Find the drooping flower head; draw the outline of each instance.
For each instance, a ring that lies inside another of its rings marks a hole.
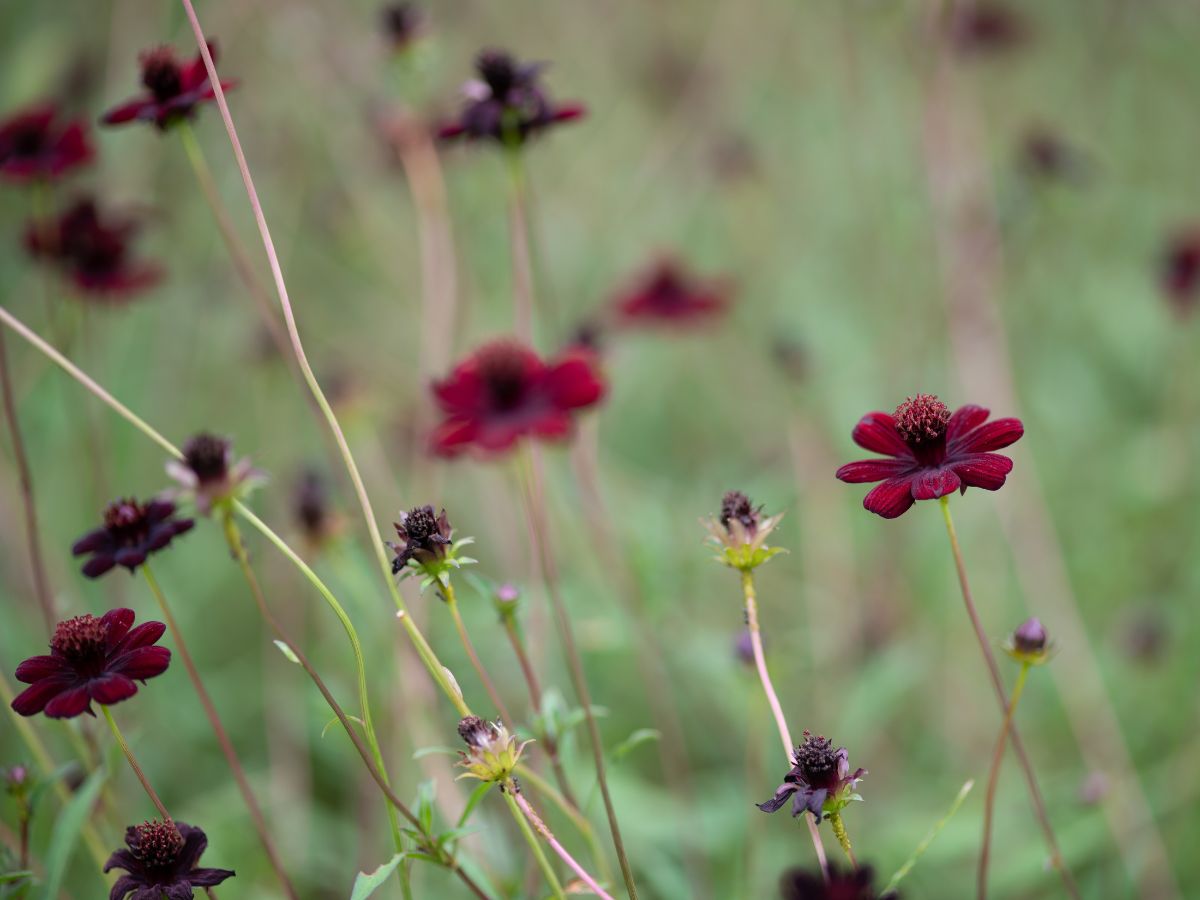
[[[198,863],[207,846],[207,837],[200,828],[169,820],[154,820],[126,828],[125,847],[114,852],[104,866],[104,872],[119,868],[127,873],[116,880],[108,900],[158,900],[164,896],[168,900],[186,900],[193,897],[195,890],[218,885],[236,874],[231,870],[198,867]]]
[[[59,178],[74,169],[90,162],[94,156],[94,149],[90,142],[86,124],[80,121],[61,121],[59,111],[52,105],[46,104],[21,111],[0,122],[0,178],[19,183]]]
[[[785,550],[766,546],[766,541],[783,517],[783,513],[767,517],[762,514],[762,506],[755,506],[747,495],[739,491],[729,491],[724,495],[719,515],[700,520],[710,535],[709,541],[720,550],[715,559],[730,567],[744,571],[753,570]]]
[[[899,895],[894,892],[879,895],[873,886],[874,874],[870,866],[862,866],[856,869],[842,869],[832,861],[828,867],[828,882],[819,870],[813,871],[793,869],[784,873],[780,884],[782,900],[878,900],[899,900]]]
[[[530,137],[556,124],[582,117],[585,111],[582,105],[575,103],[559,105],[551,100],[540,83],[543,63],[520,63],[509,53],[499,50],[484,50],[478,55],[475,65],[479,78],[468,82],[462,90],[467,100],[457,121],[443,126],[439,131],[439,136],[446,139],[459,137],[474,141],[491,140],[510,147],[521,146]]]
[[[399,514],[400,521],[393,524],[402,543],[392,543],[388,545],[396,554],[392,566],[393,573],[423,576],[423,587],[436,583],[446,584],[450,571],[476,562],[473,558],[462,556],[459,552],[461,548],[474,542],[470,537],[455,540],[445,509],[435,515],[433,506],[423,505]]]
[[[1179,230],[1170,238],[1163,254],[1160,266],[1160,282],[1163,293],[1179,315],[1187,315],[1194,312],[1200,302],[1200,225],[1192,225]]]
[[[571,435],[574,411],[593,406],[604,396],[605,386],[594,354],[574,347],[545,362],[534,351],[516,341],[502,340],[484,345],[457,365],[447,378],[434,384],[431,391],[445,419],[435,428],[431,440],[432,450],[440,456],[452,457],[472,448],[491,455],[510,449],[523,436],[559,441]]]
[[[133,572],[146,561],[148,556],[166,548],[174,538],[190,530],[194,524],[194,520],[177,518],[175,504],[165,499],[155,499],[143,504],[132,498],[114,501],[105,509],[103,526],[88,533],[74,543],[72,550],[74,556],[91,555],[81,570],[88,578],[97,578],[117,566],[122,566]]]
[[[519,742],[500,722],[489,722],[476,716],[467,716],[460,721],[457,732],[467,745],[468,751],[459,751],[460,759],[458,765],[467,770],[459,778],[475,777],[483,781],[502,782],[510,777],[530,741]]]
[[[131,249],[132,240],[138,229],[136,221],[129,217],[102,213],[93,198],[81,198],[51,221],[29,224],[25,237],[26,248],[33,257],[48,263],[58,270],[82,293],[110,301],[122,299],[147,289],[162,280],[162,271],[159,267],[134,259]]]
[[[11,707],[22,716],[31,716],[44,711],[49,718],[71,718],[86,712],[92,715],[91,702],[109,706],[132,697],[138,690],[136,683],[160,675],[167,669],[171,655],[167,648],[155,645],[166,629],[162,622],[150,621],[131,629],[136,616],[131,609],[117,608],[98,618],[87,614],[59,622],[50,643],[51,654],[28,658],[17,667],[15,678],[31,686],[14,699]]]
[[[168,461],[166,471],[194,501],[199,512],[206,516],[216,507],[243,499],[257,486],[265,480],[264,474],[253,467],[248,459],[234,460],[232,445],[227,439],[203,432],[189,439],[183,448],[184,459]]]
[[[794,765],[771,799],[757,806],[768,814],[777,811],[791,798],[793,818],[810,811],[818,823],[825,815],[840,812],[849,802],[860,799],[854,790],[858,783],[867,773],[865,769],[860,768],[850,773],[846,748],[834,748],[831,741],[823,736],[814,736],[806,729],[803,743],[796,748],[793,757]]]
[[[711,321],[725,312],[729,303],[729,286],[715,282],[705,283],[688,273],[678,261],[663,256],[643,273],[632,287],[617,298],[615,306],[618,317],[627,325],[650,324],[681,326],[700,324]]]
[[[153,122],[160,131],[193,117],[197,106],[215,99],[215,90],[209,79],[202,55],[198,54],[193,60],[184,62],[179,59],[174,47],[163,45],[144,52],[140,56],[141,80],[145,93],[111,109],[100,120],[105,125],[120,125],[135,121]],[[208,42],[208,48],[215,64],[217,60],[217,49],[214,42]],[[227,91],[236,86],[236,82],[221,80],[221,87]]]
[[[865,449],[888,455],[889,459],[872,459],[850,463],[839,468],[835,477],[847,483],[883,482],[865,496],[863,507],[885,518],[896,518],[909,509],[915,501],[935,499],[972,486],[994,491],[1002,487],[1013,465],[1011,458],[992,452],[1015,443],[1025,433],[1020,419],[1005,418],[986,423],[989,410],[969,404],[952,413],[935,395],[918,394],[905,400],[894,413],[872,412],[863,417],[852,432],[853,441]]]
[[[425,33],[426,19],[424,12],[416,3],[403,0],[386,5],[380,14],[384,33],[392,50],[397,53],[403,53],[412,47]]]
[[[1053,646],[1048,640],[1047,633],[1040,620],[1035,617],[1028,619],[1016,628],[1005,642],[1004,648],[1010,657],[1019,662],[1030,665],[1041,665],[1048,661],[1053,652]]]

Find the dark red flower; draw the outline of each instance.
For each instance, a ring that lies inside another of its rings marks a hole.
[[[131,609],[117,608],[98,618],[86,614],[57,624],[50,644],[51,654],[32,657],[18,666],[14,677],[30,686],[12,701],[12,708],[22,716],[31,716],[43,711],[50,718],[71,718],[86,712],[92,715],[91,701],[110,706],[132,697],[138,690],[136,683],[160,675],[167,669],[171,656],[167,648],[155,645],[166,629],[162,622],[150,621],[131,629],[136,614]]]
[[[814,736],[805,730],[803,743],[793,753],[793,766],[771,799],[758,805],[763,812],[773,813],[781,808],[791,798],[793,818],[810,812],[819,824],[825,814],[839,812],[850,801],[854,789],[867,773],[863,768],[850,772],[847,748],[834,748],[832,742],[823,736]]]
[[[382,10],[381,20],[386,37],[393,51],[401,53],[407,50],[421,37],[425,30],[425,16],[423,10],[415,3],[402,0],[402,2],[391,3]]]
[[[108,900],[121,900],[128,896],[133,900],[190,900],[194,895],[194,889],[216,886],[236,874],[231,870],[198,867],[199,860],[207,846],[207,837],[201,829],[181,822],[155,820],[127,828],[125,836],[126,849],[119,849],[110,856],[103,869],[106,873],[113,869],[121,869],[127,872],[114,883]]]
[[[194,520],[175,518],[175,504],[165,500],[156,499],[143,504],[131,498],[114,501],[104,512],[104,524],[76,541],[72,549],[74,556],[91,555],[81,570],[87,577],[97,578],[117,566],[123,566],[131,572],[144,563],[149,555],[167,547],[175,537],[189,531],[194,525]]]
[[[900,405],[893,416],[882,412],[867,413],[856,426],[851,437],[859,446],[893,458],[858,461],[840,467],[835,476],[846,483],[884,482],[866,494],[863,507],[888,519],[902,515],[917,500],[931,500],[971,486],[995,491],[1002,486],[1013,465],[1010,458],[991,452],[1014,444],[1024,433],[1023,424],[1016,418],[1003,418],[985,424],[989,410],[969,404],[952,413],[933,395],[918,394]]]
[[[485,50],[475,59],[479,79],[468,82],[463,88],[467,101],[457,121],[443,126],[439,131],[439,136],[446,139],[461,137],[470,140],[493,140],[506,145],[519,146],[534,134],[556,124],[582,117],[585,113],[584,107],[576,103],[559,105],[550,100],[539,81],[543,63],[520,63],[508,53],[500,50]]]
[[[0,123],[0,177],[17,182],[26,182],[38,179],[54,179],[77,167],[90,162],[94,156],[94,149],[89,141],[86,124],[79,121],[59,122],[59,110],[48,104],[21,111]]]
[[[668,258],[662,258],[651,266],[627,292],[617,298],[616,309],[619,316],[626,324],[645,323],[657,323],[675,326],[693,324],[709,321],[725,311],[729,301],[727,285],[700,282],[684,270],[679,262]]]
[[[571,433],[573,411],[595,405],[604,395],[606,389],[593,353],[576,348],[568,349],[553,360],[542,361],[533,350],[513,341],[503,340],[485,345],[456,366],[449,376],[431,387],[437,404],[445,416],[432,435],[432,449],[439,455],[454,456],[472,447],[490,453],[507,450],[520,438],[527,435],[545,439],[564,439]]]
[[[102,215],[93,199],[85,198],[77,201],[52,221],[28,225],[25,237],[26,246],[31,255],[55,265],[81,292],[108,299],[131,295],[154,285],[163,277],[160,267],[131,259],[130,243],[138,228],[137,223],[128,218]]]
[[[830,863],[828,883],[819,870],[814,872],[798,869],[789,870],[782,877],[780,887],[783,900],[877,900],[900,900],[894,891],[880,897],[873,885],[873,872],[870,866],[863,866],[856,869],[842,870],[834,863]]]
[[[215,100],[215,90],[210,81],[201,54],[188,62],[180,62],[173,47],[164,45],[144,52],[139,57],[142,84],[147,89],[145,93],[111,109],[102,116],[101,123],[105,125],[118,125],[136,121],[153,122],[161,131],[178,122],[192,117],[198,104]],[[215,64],[217,60],[217,48],[214,42],[209,42],[208,48]],[[227,91],[235,87],[236,82],[222,80],[221,87]]]
[[[1163,292],[1178,312],[1183,315],[1191,313],[1200,301],[1200,225],[1192,225],[1179,230],[1169,241],[1161,263],[1161,284]]]
[[[982,55],[1000,53],[1014,49],[1027,42],[1032,32],[1028,24],[1011,6],[993,0],[976,0],[956,5],[950,20],[950,36],[956,49],[964,55]]]

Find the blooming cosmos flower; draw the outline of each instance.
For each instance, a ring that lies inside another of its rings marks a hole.
[[[216,886],[236,874],[231,870],[198,867],[199,860],[207,846],[207,837],[201,829],[181,822],[155,820],[126,828],[125,841],[128,849],[119,849],[112,854],[104,866],[104,873],[118,868],[129,873],[117,879],[111,890],[109,900],[122,900],[128,896],[132,900],[190,900],[194,895],[194,889]]]
[[[135,260],[131,257],[130,242],[138,228],[137,223],[126,217],[102,215],[94,199],[84,198],[77,201],[52,221],[31,224],[26,230],[25,243],[30,255],[51,264],[81,291],[89,295],[112,299],[137,293],[157,283],[163,277],[160,267]]]
[[[194,526],[194,520],[175,518],[176,504],[163,499],[155,499],[143,504],[130,497],[111,503],[104,512],[104,524],[76,541],[72,548],[74,556],[91,555],[81,570],[87,577],[97,578],[117,566],[123,566],[131,572],[144,563],[149,555],[166,548],[175,537],[188,531]]]
[[[893,415],[881,412],[867,413],[856,426],[851,437],[860,447],[892,457],[853,462],[839,468],[835,476],[846,483],[884,482],[867,493],[863,505],[867,509],[889,519],[902,515],[916,500],[931,500],[972,487],[996,490],[1003,486],[1013,464],[1010,458],[991,452],[1015,443],[1025,433],[1020,419],[1004,418],[984,424],[990,411],[976,405],[966,405],[952,413],[935,395],[919,394],[902,402]]]
[[[31,686],[14,699],[11,707],[22,716],[31,716],[43,711],[50,718],[71,718],[86,712],[92,715],[91,701],[110,706],[131,697],[138,691],[136,683],[161,674],[167,669],[171,655],[166,647],[154,646],[166,629],[162,622],[150,621],[131,629],[136,615],[129,608],[117,608],[98,618],[86,614],[58,623],[50,644],[51,654],[28,658],[17,667],[15,678]]]
[[[652,323],[672,325],[686,325],[709,321],[723,313],[729,304],[728,286],[715,283],[703,283],[685,271],[678,261],[664,257],[653,264],[628,291],[617,298],[615,306],[617,314],[625,324]]]
[[[780,887],[783,900],[877,900],[899,900],[899,895],[892,891],[880,897],[873,885],[873,872],[870,866],[864,866],[851,870],[842,870],[832,861],[829,865],[828,883],[820,871],[812,872],[800,869],[788,870],[782,877]]]
[[[850,773],[847,750],[843,747],[835,749],[829,739],[805,731],[803,743],[795,749],[793,757],[794,765],[771,799],[757,806],[762,810],[771,814],[781,808],[788,800],[792,798],[792,814],[795,818],[809,811],[819,823],[825,813],[837,813],[856,797],[852,791],[867,772],[862,767]]]
[[[90,162],[94,156],[94,150],[89,140],[86,125],[79,121],[59,122],[59,111],[52,105],[47,104],[24,110],[0,122],[0,177],[17,182],[26,182],[38,179],[54,179],[73,169]]]
[[[198,104],[215,100],[215,90],[209,79],[203,58],[199,53],[192,61],[183,62],[179,60],[173,47],[164,45],[144,52],[139,57],[142,83],[147,92],[111,109],[102,116],[101,123],[105,125],[120,125],[135,121],[153,122],[161,131],[192,117]],[[215,42],[209,42],[208,48],[215,64],[218,57]],[[227,91],[236,86],[236,81],[221,81],[221,87]]]
[[[1167,298],[1181,315],[1193,312],[1200,300],[1200,226],[1194,225],[1180,230],[1170,238],[1162,259],[1160,280],[1162,289]]]
[[[475,65],[479,78],[468,82],[462,89],[467,101],[457,121],[442,127],[438,135],[443,138],[462,137],[469,140],[493,140],[505,145],[520,146],[531,136],[553,125],[582,117],[586,111],[583,106],[575,103],[560,105],[552,102],[540,84],[541,63],[520,63],[508,53],[500,50],[485,50],[477,57]]]
[[[170,460],[166,466],[167,473],[180,484],[185,493],[193,497],[199,512],[206,515],[216,506],[244,497],[266,478],[263,473],[253,468],[248,459],[234,461],[231,441],[208,433],[201,433],[189,439],[183,448],[183,460]]]
[[[491,454],[511,448],[519,438],[528,435],[544,439],[564,439],[572,432],[572,413],[600,402],[606,390],[593,353],[574,347],[545,362],[534,351],[516,341],[502,340],[484,345],[457,365],[446,379],[432,385],[433,396],[445,418],[435,429],[430,442],[435,453],[452,457],[472,447]]]

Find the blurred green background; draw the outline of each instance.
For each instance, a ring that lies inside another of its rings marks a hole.
[[[1014,472],[999,495],[973,490],[953,504],[985,627],[997,642],[1027,615],[1039,614],[1060,644],[1052,666],[1034,672],[1018,715],[1067,858],[1086,898],[1200,896],[1195,596],[1199,585],[1196,326],[1159,296],[1157,265],[1167,234],[1196,214],[1200,15],[1191,3],[1063,0],[1005,6],[1024,26],[1015,46],[965,50],[936,40],[937,5],[859,0],[823,3],[712,0],[535,4],[445,0],[428,6],[428,33],[411,64],[394,60],[380,32],[375,2],[205,2],[198,13],[221,47],[221,73],[241,81],[229,99],[278,248],[310,359],[332,394],[380,517],[425,501],[446,506],[459,533],[477,537],[478,576],[520,584],[545,683],[572,697],[529,550],[511,461],[424,463],[411,448],[430,411],[422,373],[419,225],[403,171],[375,127],[380,112],[404,103],[431,121],[453,115],[475,51],[489,45],[553,63],[545,75],[555,97],[585,101],[590,115],[532,144],[527,155],[543,311],[537,343],[550,353],[659,250],[737,284],[729,317],[708,330],[619,334],[604,343],[611,394],[577,439],[597,455],[602,509],[581,489],[572,450],[547,452],[556,550],[608,747],[657,722],[651,696],[665,699],[684,727],[688,795],[668,790],[659,744],[644,742],[610,763],[618,810],[644,897],[774,898],[780,872],[813,860],[802,826],[755,810],[786,773],[757,680],[732,652],[742,622],[737,576],[713,563],[698,523],[735,486],[786,517],[776,543],[791,550],[760,573],[761,615],[776,684],[793,730],[827,733],[870,773],[846,819],[858,853],[886,882],[972,777],[978,787],[903,884],[906,897],[958,900],[972,892],[987,762],[1001,721],[962,607],[940,517],[931,503],[888,523],[859,508],[865,488],[836,483],[834,468],[864,455],[848,438],[858,417],[923,390],[1025,419]],[[100,162],[67,185],[146,215],[142,252],[168,267],[164,285],[125,306],[85,304],[35,269],[19,247],[30,195],[7,185],[0,197],[0,294],[5,307],[49,337],[48,298],[82,368],[177,443],[202,428],[229,435],[273,480],[252,505],[299,546],[292,493],[305,466],[324,470],[345,529],[311,557],[361,629],[385,754],[402,796],[439,771],[443,817],[459,809],[467,792],[444,781],[446,758],[416,750],[455,744],[455,717],[414,660],[375,571],[357,507],[289,370],[269,348],[174,134],[133,127],[95,133]],[[347,897],[356,870],[383,862],[391,851],[380,801],[316,692],[270,643],[214,524],[203,521],[156,565],[304,897]],[[61,607],[73,614],[124,604],[155,618],[145,584],[120,572],[88,583],[68,552],[109,498],[164,489],[163,453],[6,332],[52,579]],[[178,5],[140,0],[0,4],[0,115],[50,96],[91,120],[137,90],[137,52],[165,41],[193,51]],[[221,897],[279,896],[238,795],[181,667],[176,665],[117,711],[168,808],[209,832],[207,864],[237,869]],[[512,327],[506,168],[491,148],[449,148],[442,157],[460,276],[454,357]],[[0,483],[0,660],[6,677],[48,640],[30,589],[19,493],[6,439]],[[267,595],[349,706],[354,667],[340,629],[314,592],[268,545],[250,540]],[[1062,897],[1011,757],[999,783],[992,895],[1013,898]],[[542,896],[498,796],[487,797],[466,848],[507,896]],[[266,265],[216,107],[204,108],[194,124],[225,200],[266,284]],[[461,584],[467,626],[511,707],[529,711],[519,672],[488,599]],[[441,604],[428,595],[413,610],[475,707],[488,707]],[[113,757],[118,805],[95,818],[114,850],[123,826],[153,814],[135,782]],[[602,839],[607,835],[582,730],[565,743],[569,770]],[[1022,147],[1035,130],[1058,137],[1077,161],[1067,175],[1023,167]],[[66,880],[70,897],[101,897],[102,887],[81,847]],[[444,872],[417,867],[417,897],[459,897]],[[0,726],[0,766],[28,759],[8,718]],[[33,721],[60,761],[72,756],[62,723]],[[35,852],[45,848],[56,807],[48,802],[36,817]],[[637,659],[657,659],[668,678],[651,689]],[[550,814],[551,826],[584,857],[570,824]],[[13,806],[0,797],[0,820],[13,830]]]

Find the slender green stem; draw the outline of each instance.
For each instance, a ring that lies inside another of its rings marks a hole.
[[[172,612],[163,591],[148,562],[141,566],[147,584],[157,603],[170,631],[178,653],[233,776],[268,860],[288,897],[296,900],[297,894],[273,841],[264,814],[254,794],[231,739],[222,723],[209,693],[204,685],[179,625]]]
[[[995,796],[1004,753],[1016,708],[1022,695],[1031,665],[1027,662],[1023,662],[1011,694],[994,751],[991,763],[985,797],[983,832],[977,882],[977,895],[980,900],[985,900],[987,893],[987,873],[989,862],[993,825]]]
[[[461,642],[492,703],[505,722],[510,726],[515,726],[516,722],[510,714],[493,681],[483,665],[469,636],[458,606],[456,593],[449,579],[440,585],[444,601],[451,614]]]
[[[995,657],[979,616],[970,588],[964,560],[949,506],[949,496],[943,496],[939,501],[956,567],[960,587],[966,609],[983,656],[1002,712],[1007,713],[1009,702]],[[1036,773],[1023,745],[1016,725],[1010,721],[1008,734],[1023,770],[1037,820],[1042,830],[1051,855],[1051,862],[1059,873],[1069,896],[1078,900],[1079,892],[1072,875],[1063,859],[1037,782]]]
[[[523,340],[529,343],[533,341],[534,288],[528,229],[529,225],[526,208],[526,189],[522,154],[519,145],[506,150],[510,179],[511,194],[509,215],[511,260],[513,283],[514,313],[514,332]]]
[[[153,804],[164,821],[173,821],[165,806],[151,785],[141,766],[133,753],[111,713],[107,705],[101,705],[101,709],[114,737],[127,760],[131,768]]]
[[[847,857],[853,868],[857,869],[858,865],[852,847],[844,821],[840,812],[833,812],[828,817],[834,834]]]
[[[557,900],[566,900],[566,896],[555,872],[538,839],[514,798],[514,792],[518,789],[511,781],[507,784],[501,785],[504,798],[547,882]]]

